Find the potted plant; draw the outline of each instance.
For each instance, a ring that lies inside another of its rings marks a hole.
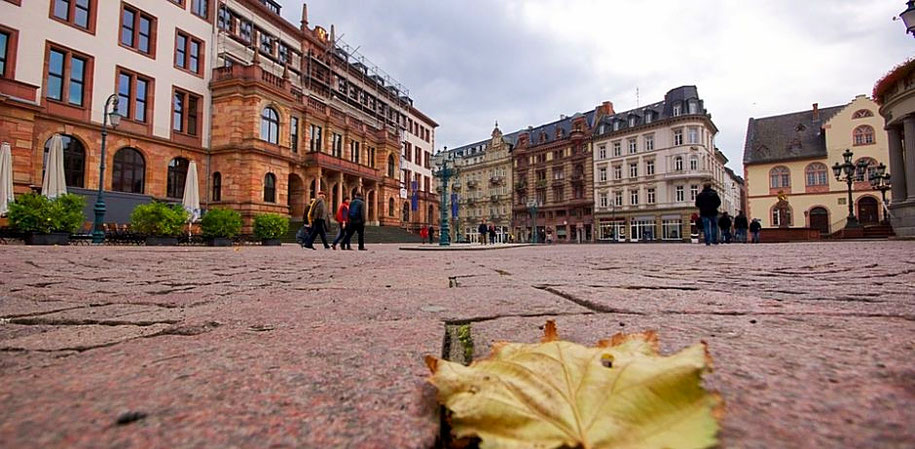
[[[183,231],[188,219],[188,212],[180,205],[154,202],[137,206],[133,211],[130,218],[132,231],[146,236],[146,246],[172,246],[177,245],[179,236]]]
[[[19,196],[9,207],[9,221],[13,228],[25,234],[25,243],[31,245],[68,245],[70,234],[79,231],[85,220],[83,213],[85,199],[78,195],[66,194],[54,199],[33,193],[28,193]]]
[[[289,233],[289,218],[278,214],[267,213],[254,216],[254,233],[255,237],[261,240],[263,245],[268,246],[279,246],[281,243],[280,238]]]
[[[207,211],[204,215],[201,221],[201,227],[204,238],[206,238],[210,246],[232,246],[233,243],[231,239],[238,235],[241,230],[242,224],[242,219],[240,214],[234,210],[219,208],[214,208]]]

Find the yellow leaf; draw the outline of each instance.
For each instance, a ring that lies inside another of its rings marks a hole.
[[[702,342],[665,357],[658,354],[658,340],[653,332],[625,335],[619,334],[590,348],[558,339],[554,323],[550,321],[540,344],[496,343],[490,357],[467,366],[431,357],[425,359],[432,373],[429,381],[438,388],[440,402],[449,410],[452,433],[457,438],[479,437],[481,449],[562,448],[600,449],[619,448],[704,448],[714,446],[723,405],[717,394],[707,392],[701,385],[702,374],[711,370],[711,360]]]

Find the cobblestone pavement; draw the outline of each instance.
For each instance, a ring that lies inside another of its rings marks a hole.
[[[0,447],[9,448],[432,448],[440,428],[423,354],[441,355],[446,323],[471,323],[477,358],[485,355],[494,340],[537,341],[544,321],[555,317],[562,338],[589,344],[620,331],[658,330],[664,351],[673,351],[700,340],[707,341],[716,366],[706,385],[720,391],[728,405],[721,435],[723,447],[757,448],[810,447],[914,447],[915,436],[915,242],[844,242],[839,243],[703,246],[677,244],[529,247],[477,252],[404,252],[391,245],[376,245],[368,252],[303,251],[296,246],[227,248],[0,247]]]

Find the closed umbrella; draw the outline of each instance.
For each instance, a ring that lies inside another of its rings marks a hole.
[[[60,134],[55,134],[51,139],[50,147],[45,169],[44,177],[42,185],[42,195],[52,199],[67,193],[64,171],[64,166],[63,143]]]
[[[0,146],[0,216],[7,215],[9,203],[14,200],[12,177],[12,159],[10,145],[5,142]]]
[[[197,170],[196,163],[192,160],[189,164],[186,179],[183,197],[182,201],[183,207],[187,210],[190,215],[190,221],[193,222],[200,218],[200,207]]]

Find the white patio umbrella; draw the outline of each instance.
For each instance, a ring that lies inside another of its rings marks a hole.
[[[14,200],[12,177],[12,159],[10,146],[8,142],[3,142],[0,146],[0,216],[5,216],[8,212],[9,203]]]
[[[64,166],[63,143],[60,134],[55,134],[51,139],[50,147],[45,169],[44,177],[42,185],[42,195],[52,199],[67,193],[64,171]]]
[[[190,222],[194,222],[199,219],[201,214],[199,197],[197,167],[195,162],[191,161],[189,164],[186,179],[183,197],[182,201],[183,207],[187,210],[190,215]]]

